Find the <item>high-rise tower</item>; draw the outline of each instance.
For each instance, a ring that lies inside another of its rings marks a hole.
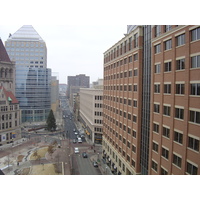
[[[47,68],[47,50],[45,42],[31,25],[23,25],[19,30],[9,37],[5,43],[6,49],[10,57],[10,59],[16,62],[16,83],[15,87],[16,91],[16,96],[20,103],[20,108],[22,111],[22,122],[45,121],[49,112],[51,105],[51,100],[50,96],[51,88],[51,70]]]

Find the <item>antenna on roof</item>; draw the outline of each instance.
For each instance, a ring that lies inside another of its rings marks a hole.
[[[9,32],[9,39],[12,35],[11,32],[10,34]]]

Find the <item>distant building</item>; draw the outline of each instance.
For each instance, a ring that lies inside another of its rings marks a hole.
[[[57,80],[57,77],[53,76],[51,78],[51,108],[56,118],[57,113],[59,109],[60,104],[59,97],[59,80]]]
[[[20,116],[19,103],[15,96],[15,63],[10,61],[10,59],[2,42],[0,38],[0,147],[4,144],[12,143],[13,142],[17,139],[21,138],[20,120]]]
[[[46,121],[48,115],[51,107],[51,70],[47,68],[47,50],[46,45],[44,41],[31,25],[23,25],[19,30],[9,37],[5,43],[6,49],[9,55],[11,60],[16,62],[16,87],[15,85],[16,96],[19,101],[20,105],[21,113],[21,118],[22,122],[35,122]]]
[[[99,89],[94,87],[92,88],[81,88],[80,91],[80,121],[85,130],[85,132],[89,138],[92,142],[98,144],[102,144],[103,123],[103,89]],[[96,83],[95,86],[97,86]]]
[[[70,96],[72,93],[76,93],[80,91],[80,88],[88,88],[90,87],[89,83],[90,85],[90,77],[85,75],[86,74],[79,74],[81,75],[72,76],[68,76],[67,91],[67,98],[70,98]]]

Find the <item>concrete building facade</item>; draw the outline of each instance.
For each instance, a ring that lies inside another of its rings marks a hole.
[[[80,121],[85,129],[85,132],[88,136],[91,141],[95,144],[102,144],[102,140],[103,122],[103,91],[102,89],[88,88],[81,88],[80,91]]]
[[[15,96],[15,63],[11,61],[1,40],[0,38],[0,146],[10,143],[14,142],[17,139],[21,138],[20,117],[19,103]]]

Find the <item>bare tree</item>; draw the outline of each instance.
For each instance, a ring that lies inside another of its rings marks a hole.
[[[47,152],[48,150],[48,152],[51,156],[52,159],[52,155],[54,151],[54,146],[53,145],[49,145],[48,148]]]

